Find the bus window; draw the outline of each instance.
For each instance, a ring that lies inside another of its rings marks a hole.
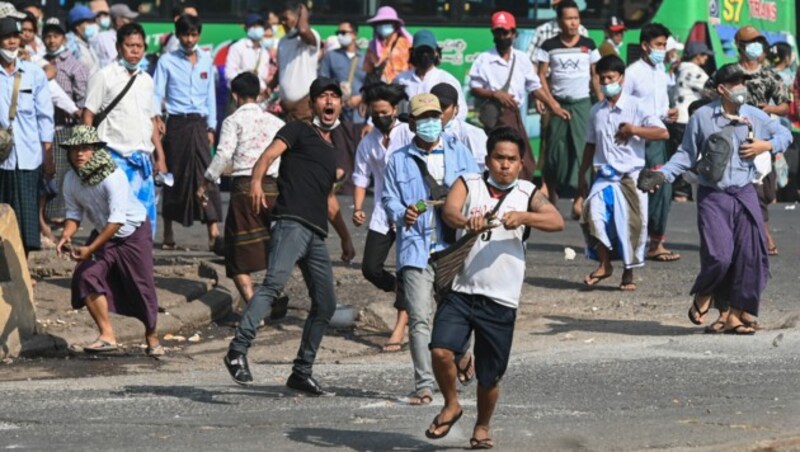
[[[463,6],[463,19],[472,22],[488,22],[488,17],[497,10],[504,10],[513,14],[516,18],[520,28],[533,26],[544,21],[549,21],[556,18],[556,13],[550,0],[465,0]],[[602,26],[602,22],[612,13],[611,0],[574,0],[581,12],[581,18],[584,25],[589,26],[596,23]]]

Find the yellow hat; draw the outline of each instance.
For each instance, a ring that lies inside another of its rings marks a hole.
[[[438,99],[435,95],[427,93],[422,93],[411,98],[410,105],[410,113],[412,117],[417,117],[427,112],[432,111],[439,113],[442,112],[440,103]]]

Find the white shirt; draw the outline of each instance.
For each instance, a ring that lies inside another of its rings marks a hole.
[[[418,94],[425,93],[430,93],[432,88],[440,83],[446,83],[454,87],[458,93],[458,111],[457,118],[463,120],[467,117],[468,108],[465,97],[459,82],[452,74],[437,67],[432,67],[424,76],[424,78],[419,78],[413,69],[402,72],[396,76],[392,83],[404,86],[409,99]]]
[[[508,79],[513,60],[517,59],[514,65],[514,72],[511,79],[509,90],[517,104],[521,106],[525,104],[528,93],[541,88],[541,84],[530,60],[526,54],[516,49],[512,49],[512,58],[507,61],[493,48],[478,55],[469,72],[469,87],[474,88],[481,88],[496,91],[501,89]]]
[[[635,174],[645,167],[645,151],[646,141],[638,136],[631,137],[627,143],[618,144],[614,137],[622,123],[629,123],[635,126],[648,127],[665,127],[661,120],[646,109],[634,98],[622,93],[613,108],[606,99],[597,103],[592,107],[586,131],[586,143],[595,145],[595,151],[593,161],[594,167],[600,167],[607,164],[619,172],[625,174]]]
[[[397,122],[389,134],[389,142],[387,147],[383,147],[383,135],[376,127],[372,130],[362,139],[357,148],[352,179],[355,186],[363,188],[368,188],[371,176],[374,183],[374,195],[375,203],[369,225],[369,229],[385,235],[391,228],[386,212],[381,202],[384,183],[385,170],[389,157],[393,152],[406,146],[412,142],[413,134],[406,123]]]
[[[83,185],[74,170],[68,171],[63,182],[63,191],[66,209],[66,219],[82,222],[85,215],[91,221],[98,232],[105,228],[109,224],[122,224],[114,238],[122,238],[130,236],[148,218],[145,208],[130,188],[127,177],[123,171],[118,168],[98,184],[94,186]]]
[[[296,102],[309,94],[310,85],[317,77],[321,42],[319,34],[313,29],[311,30],[316,39],[316,45],[312,46],[307,44],[297,35],[291,38],[286,36],[280,39],[278,46],[278,60],[279,82],[281,97],[288,102]]]
[[[33,37],[36,44],[36,48],[35,52],[31,45],[25,45],[24,47],[28,52],[30,57],[30,61],[36,63],[44,59],[46,54],[46,49],[44,44],[41,38],[38,35]]]
[[[477,165],[482,172],[485,168],[485,158],[487,154],[486,145],[488,138],[483,129],[472,125],[464,121],[454,118],[448,123],[443,132],[443,136],[444,140],[453,139],[460,142],[470,150],[474,157]]]
[[[171,33],[167,41],[164,45],[162,49],[162,54],[169,53],[180,49],[180,41],[175,33]]]
[[[628,67],[625,72],[623,88],[624,93],[636,99],[640,106],[644,109],[647,114],[653,115],[664,120],[667,116],[669,108],[668,87],[669,79],[667,74],[663,65],[659,64],[654,67],[640,59],[635,62]]]
[[[574,47],[568,47],[557,37],[546,41],[538,50],[537,63],[548,63],[550,72],[549,79],[551,92],[556,98],[574,100],[585,99],[590,96],[590,88],[592,80],[592,68],[601,57],[592,39],[580,36]]]
[[[50,90],[51,96],[54,106],[62,110],[70,115],[74,115],[79,109],[72,99],[54,79],[48,81],[48,89]]]
[[[560,26],[556,18],[537,27],[534,32],[535,35],[529,44],[528,51],[529,58],[533,64],[536,64],[536,59],[538,54],[538,50],[545,41],[559,35],[561,32]],[[588,30],[583,25],[579,25],[579,34],[585,37],[589,37]]]
[[[67,34],[67,48],[71,50],[76,57],[86,68],[90,76],[92,75],[100,68],[98,58],[93,48],[85,41],[74,33],[72,32]]]
[[[91,42],[91,46],[97,55],[99,68],[103,68],[112,62],[117,59],[117,31],[112,29],[100,32]]]
[[[285,125],[284,121],[271,114],[264,111],[259,104],[251,103],[243,105],[223,121],[220,138],[215,155],[204,176],[207,180],[216,181],[225,171],[228,167],[232,166],[232,176],[250,176],[257,161],[265,150],[274,139],[277,131]],[[280,156],[268,168],[266,175],[277,178],[280,164]]]
[[[475,243],[465,261],[464,268],[456,277],[452,287],[454,291],[469,294],[482,295],[503,306],[514,309],[518,308],[523,282],[525,277],[526,253],[523,237],[525,230],[524,226],[508,231],[501,225],[481,235]],[[462,213],[469,218],[476,215],[483,215],[492,211],[499,200],[492,197],[485,181],[480,175],[470,174],[462,176],[467,186],[468,194]],[[536,187],[532,182],[519,180],[517,184],[505,198],[496,214],[501,219],[505,213],[516,211],[527,212]],[[466,232],[462,229],[458,231],[459,239]]]
[[[244,72],[253,72],[258,76],[262,92],[266,87],[269,76],[270,60],[270,56],[268,51],[262,47],[260,43],[254,43],[252,39],[245,37],[230,46],[225,63],[225,75],[228,86],[235,77]]]
[[[98,135],[111,148],[126,157],[138,151],[152,153],[154,149],[152,141],[153,126],[152,119],[158,113],[154,103],[154,83],[150,75],[139,70],[137,78],[128,92],[98,127]],[[85,107],[96,115],[104,110],[123,89],[130,79],[131,75],[119,61],[115,61],[91,76],[88,86]]]
[[[675,89],[676,94],[675,99],[675,105],[678,110],[678,118],[677,123],[682,124],[687,124],[689,120],[688,107],[695,101],[703,97],[703,92],[705,84],[709,76],[701,67],[694,63],[690,62],[681,62],[677,71],[677,85]]]

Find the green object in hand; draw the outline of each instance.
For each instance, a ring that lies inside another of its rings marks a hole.
[[[427,210],[427,206],[424,200],[419,200],[415,205],[415,207],[419,214],[423,213]]]

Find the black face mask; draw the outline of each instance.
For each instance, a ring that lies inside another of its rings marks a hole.
[[[376,115],[372,115],[372,120],[374,125],[377,129],[383,133],[387,133],[391,130],[394,120],[394,116],[390,115],[384,115],[380,116]]]
[[[507,38],[503,38],[495,37],[494,42],[498,51],[502,54],[511,48],[513,42],[513,38],[509,37]]]
[[[425,70],[430,69],[435,63],[435,56],[433,52],[427,51],[420,52],[414,52],[414,66],[420,69]]]

